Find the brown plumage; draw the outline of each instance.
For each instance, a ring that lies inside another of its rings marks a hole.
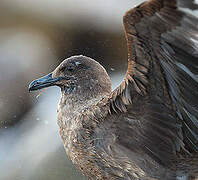
[[[45,87],[56,85],[61,88],[62,95],[58,109],[58,124],[60,128],[60,132],[67,154],[75,165],[85,175],[92,179],[108,179],[175,180],[185,180],[198,178],[198,19],[186,13],[178,8],[183,7],[193,9],[197,9],[198,7],[193,0],[150,0],[128,11],[123,18],[128,50],[128,70],[124,80],[118,88],[112,91],[110,79],[105,70],[99,63],[85,56],[75,56],[67,59],[60,64],[53,72],[46,76],[34,81],[30,85],[30,91],[39,89]]]

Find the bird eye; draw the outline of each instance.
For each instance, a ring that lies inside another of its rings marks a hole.
[[[72,70],[73,72],[75,68],[73,66],[69,66],[68,65],[67,70],[71,72]]]

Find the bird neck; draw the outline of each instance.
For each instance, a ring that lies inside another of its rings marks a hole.
[[[70,84],[67,86],[63,86],[61,89],[62,95],[60,103],[63,105],[67,106],[71,111],[74,111],[74,109],[80,111],[83,109],[88,107],[88,105],[92,104],[102,98],[100,97],[108,96],[111,92],[111,84],[110,79],[108,76],[104,76],[107,77],[102,79],[99,78],[94,80],[90,78],[91,79],[81,79],[74,83]]]
[[[101,100],[106,95],[99,94],[95,96],[91,96],[81,95],[80,96],[75,94],[75,90],[74,89],[73,93],[67,94],[69,93],[65,94],[66,93],[62,92],[62,96],[59,103],[59,109],[60,111],[64,111],[64,113],[67,117],[71,114],[73,119],[76,115],[77,117],[79,112],[80,113],[84,110],[88,109],[91,105],[95,104]]]
[[[65,96],[65,94],[63,94],[59,104],[58,111],[58,123],[60,130],[60,134],[62,138],[65,149],[67,154],[75,165],[84,172],[89,171],[85,168],[90,165],[89,157],[91,156],[88,150],[92,148],[91,141],[90,133],[89,132],[85,125],[85,124],[89,123],[92,124],[92,119],[87,115],[85,114],[93,114],[94,109],[90,107],[95,104],[102,100],[103,96],[99,95],[91,99],[80,99],[72,94]]]
[[[62,138],[67,154],[73,162],[75,164],[80,166],[79,168],[82,170],[82,168],[88,167],[90,163],[89,158],[90,157],[88,149],[93,148],[91,142],[94,137],[90,136],[92,132],[90,132],[94,125],[94,122],[96,122],[98,117],[106,114],[104,113],[109,111],[103,111],[100,113],[100,109],[101,109],[103,105],[97,106],[99,102],[103,102],[102,100],[103,98],[107,99],[111,92],[110,80],[107,84],[105,80],[103,84],[100,80],[89,83],[91,81],[82,81],[72,85],[67,88],[62,88],[62,95],[61,99],[59,103],[58,112],[58,123],[60,130],[60,134]],[[96,113],[99,113],[97,117]],[[86,169],[82,171],[88,171]]]
[[[105,97],[109,96],[109,92],[104,92],[98,91],[97,87],[91,88],[85,88],[85,86],[80,87],[79,85],[78,87],[74,87],[73,86],[71,90],[68,90],[62,89],[62,95],[59,103],[58,112],[58,121],[59,127],[61,127],[65,129],[71,131],[75,131],[77,127],[78,129],[79,127],[75,125],[77,124],[82,124],[80,116],[86,111],[92,106],[95,105]]]

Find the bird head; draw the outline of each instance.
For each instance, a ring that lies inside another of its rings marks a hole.
[[[67,95],[72,93],[76,93],[77,92],[83,94],[104,93],[110,93],[111,91],[111,84],[110,79],[106,71],[99,63],[92,59],[85,56],[79,55],[81,56],[73,56],[65,60],[52,72],[45,76],[35,80],[30,83],[29,87],[29,91],[33,91],[51,86],[56,86],[60,87],[63,93]]]

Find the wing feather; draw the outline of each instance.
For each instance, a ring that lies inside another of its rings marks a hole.
[[[110,100],[110,106],[113,112],[120,114],[120,120],[116,120],[118,137],[120,137],[118,143],[133,150],[134,143],[137,147],[140,145],[141,149],[158,161],[169,163],[169,159],[174,159],[178,153],[185,154],[198,153],[198,25],[198,19],[195,17],[186,13],[178,8],[183,7],[193,9],[197,9],[198,7],[193,0],[150,0],[127,12],[123,19],[128,49],[128,69],[125,78],[119,87],[113,91]],[[130,125],[129,118],[136,119],[137,124]],[[122,134],[123,129],[128,133]]]

